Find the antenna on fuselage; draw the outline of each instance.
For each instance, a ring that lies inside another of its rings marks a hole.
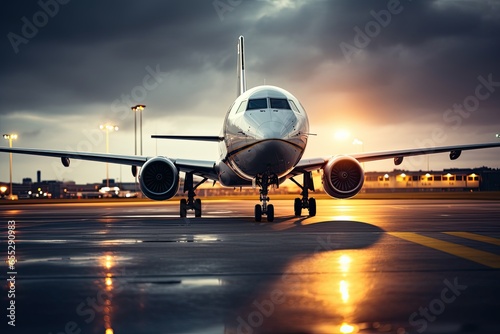
[[[237,97],[244,93],[246,90],[245,64],[244,49],[244,37],[240,36],[238,40],[237,49],[238,56],[237,65],[237,78],[238,80],[237,85],[238,83],[237,92]]]

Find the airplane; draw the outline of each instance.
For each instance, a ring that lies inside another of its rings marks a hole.
[[[448,152],[451,160],[458,159],[463,151],[499,147],[500,143],[475,144],[362,153],[349,155],[339,155],[307,159],[302,159],[310,134],[307,113],[298,99],[288,91],[278,87],[267,85],[246,89],[244,39],[241,35],[237,43],[237,97],[225,115],[221,135],[214,136],[151,135],[151,138],[179,140],[210,141],[219,143],[219,160],[213,161],[178,159],[162,156],[151,157],[21,148],[0,148],[0,152],[5,152],[54,157],[59,157],[66,168],[70,165],[70,159],[77,159],[130,165],[134,176],[137,176],[139,167],[139,181],[141,190],[145,196],[153,200],[168,200],[176,194],[180,187],[180,172],[185,172],[184,191],[187,195],[187,199],[181,198],[179,212],[181,217],[186,217],[188,210],[194,210],[195,217],[202,217],[202,202],[196,196],[195,190],[208,179],[218,183],[225,187],[260,187],[260,204],[256,204],[254,210],[254,220],[260,222],[265,215],[268,222],[273,222],[275,214],[268,193],[271,186],[278,186],[288,178],[302,189],[301,196],[294,199],[294,214],[301,217],[303,209],[307,209],[310,216],[316,216],[316,200],[308,194],[315,189],[312,174],[316,170],[322,170],[322,181],[325,192],[333,198],[343,199],[355,196],[362,188],[364,181],[364,171],[361,163],[378,160],[394,159],[394,165],[400,165],[405,157]],[[195,184],[193,175],[201,177],[201,181]],[[301,184],[295,179],[299,174],[303,176]]]

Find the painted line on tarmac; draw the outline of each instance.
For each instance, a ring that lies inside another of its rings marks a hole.
[[[468,232],[443,232],[443,233],[454,236],[481,242],[488,243],[495,245],[500,246],[500,239]]]
[[[465,246],[421,235],[411,232],[388,232],[388,234],[399,238],[447,253],[496,269],[500,268],[500,256],[490,253]]]

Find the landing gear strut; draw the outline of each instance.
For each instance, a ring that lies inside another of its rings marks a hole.
[[[309,198],[309,190],[315,191],[314,184],[312,176],[312,172],[307,172],[303,174],[303,185],[299,184],[293,177],[289,179],[302,189],[301,196],[302,194],[302,198],[296,198],[294,202],[294,210],[295,216],[300,217],[303,209],[308,209],[310,218],[316,215],[316,200],[313,198]]]
[[[185,174],[184,188],[184,192],[188,191],[188,200],[184,199],[184,198],[180,200],[180,217],[187,217],[187,210],[194,210],[195,214],[195,217],[202,217],[202,204],[200,199],[195,199],[196,194],[194,191],[202,184],[208,179],[204,177],[200,182],[195,185],[193,179],[193,174],[194,173],[190,172]]]
[[[256,180],[256,184],[260,187],[260,200],[262,203],[262,205],[256,203],[254,212],[255,216],[255,221],[259,223],[262,219],[262,215],[266,215],[268,222],[274,222],[274,206],[271,204],[267,204],[270,199],[268,196],[268,189],[270,185],[274,185],[279,186],[279,182],[278,178],[275,174],[271,174],[267,172],[257,176]]]

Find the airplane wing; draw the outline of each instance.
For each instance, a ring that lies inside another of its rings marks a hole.
[[[182,171],[187,173],[191,172],[195,175],[212,180],[218,180],[218,175],[215,169],[216,162],[214,161],[195,160],[183,159],[172,159],[175,165]]]
[[[390,159],[394,159],[394,163],[399,166],[405,157],[449,152],[450,160],[455,160],[460,156],[462,151],[471,150],[500,147],[500,142],[495,143],[474,144],[450,146],[412,149],[391,151],[369,152],[364,153],[350,154],[350,156],[358,160],[360,163],[379,160]],[[309,171],[320,169],[326,164],[331,157],[325,158],[302,159],[292,171],[291,176],[297,175]]]
[[[219,136],[198,136],[178,135],[151,135],[151,138],[156,139],[164,139],[185,140],[202,141],[215,142],[219,142],[224,140],[224,138]]]
[[[55,150],[30,149],[26,148],[6,148],[0,147],[0,152],[16,153],[20,154],[44,156],[50,157],[67,158],[92,161],[114,163],[119,164],[141,166],[149,159],[147,157],[137,156],[130,156],[109,154],[82,152],[61,151]]]
[[[141,166],[152,157],[138,156],[134,156],[111,154],[94,153],[51,150],[20,148],[6,148],[0,147],[0,152],[4,152],[22,154],[42,156],[82,160],[113,163],[118,164],[134,166]],[[190,160],[182,159],[169,159],[178,167],[180,171],[187,172],[192,172],[196,175],[208,178],[209,179],[217,179],[217,174],[214,169],[215,161]]]

